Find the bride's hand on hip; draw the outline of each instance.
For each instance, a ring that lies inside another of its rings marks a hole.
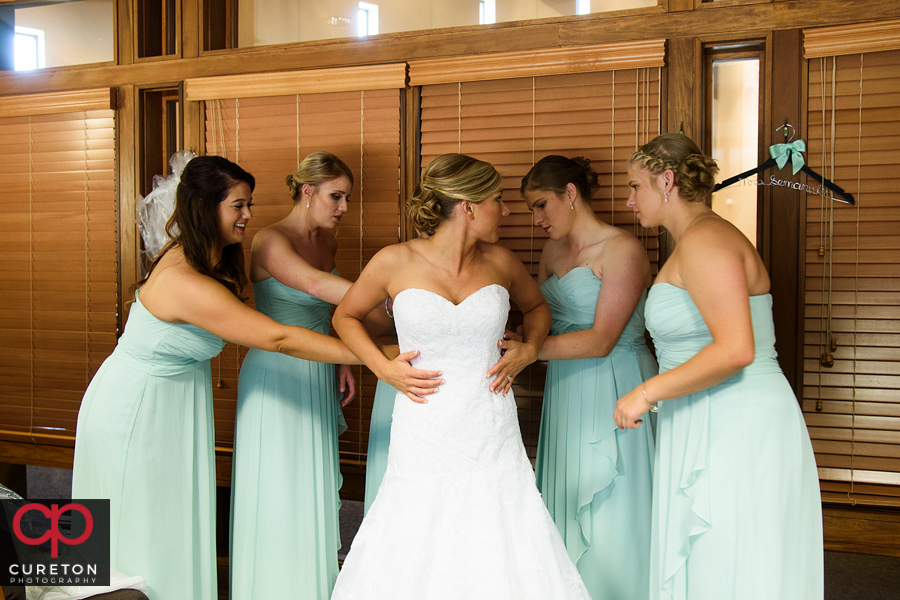
[[[486,374],[487,378],[495,377],[489,388],[492,393],[502,392],[505,397],[511,388],[514,377],[537,359],[537,351],[532,344],[523,343],[512,339],[499,340],[498,344],[501,349],[501,357],[498,361]]]
[[[421,370],[414,368],[409,362],[419,355],[419,351],[415,350],[400,354],[389,362],[381,374],[381,378],[415,402],[427,403],[427,396],[436,393],[438,386],[446,382],[440,378],[443,372]]]

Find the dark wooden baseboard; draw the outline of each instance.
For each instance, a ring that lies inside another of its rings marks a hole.
[[[826,550],[896,557],[900,557],[900,510],[891,508],[857,507],[825,504],[823,508],[824,546]]]

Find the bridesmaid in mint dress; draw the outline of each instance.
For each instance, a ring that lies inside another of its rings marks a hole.
[[[83,398],[77,425],[73,485],[73,498],[102,498],[111,500],[111,566],[126,574],[144,576],[151,597],[167,600],[216,599],[215,510],[215,468],[210,358],[218,354],[226,340],[310,360],[347,362],[356,360],[341,341],[303,328],[282,325],[243,304],[239,296],[245,281],[241,244],[250,213],[254,177],[222,157],[208,156],[191,159],[182,173],[169,233],[178,232],[152,264],[135,297],[124,332],[114,352],[99,368]]]
[[[231,597],[237,600],[280,597],[289,589],[296,598],[329,598],[338,572],[340,485],[338,436],[346,427],[341,410],[355,395],[355,383],[348,366],[306,361],[263,350],[250,350],[244,360],[239,379],[232,490]],[[333,233],[347,209],[353,182],[352,172],[340,159],[324,151],[308,155],[286,181],[295,204],[286,218],[258,232],[253,240],[250,272],[257,309],[281,323],[302,326],[326,335],[329,329],[332,304],[338,303],[352,283],[340,277],[335,267],[336,240]]]
[[[658,405],[658,413],[650,568],[650,599],[703,600],[823,600],[823,546],[820,492],[812,447],[800,407],[776,360],[769,277],[756,249],[738,230],[707,207],[718,168],[690,139],[680,134],[666,134],[651,141],[632,156],[628,170],[632,191],[628,201],[645,227],[664,226],[677,245],[659,273],[647,300],[646,320],[657,348],[661,373],[619,398],[615,419],[620,428],[639,428],[643,416]]]
[[[542,253],[537,279],[552,311],[551,333],[540,350],[539,359],[549,360],[536,464],[537,483],[545,502],[586,585],[594,600],[646,599],[648,591],[653,432],[650,426],[639,431],[619,431],[612,416],[617,398],[657,372],[656,363],[645,342],[643,314],[646,289],[650,282],[650,266],[645,250],[634,235],[598,220],[589,203],[598,185],[597,176],[586,159],[552,155],[541,159],[523,179],[521,193],[534,215],[534,223],[550,235]]]
[[[367,450],[364,515],[369,509],[376,497],[384,476],[386,469],[396,389],[386,382],[379,379],[377,384],[370,423]]]

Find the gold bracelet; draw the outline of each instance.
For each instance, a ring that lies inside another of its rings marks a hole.
[[[642,392],[646,403],[649,408],[650,412],[654,413],[658,413],[659,409],[656,403],[651,403],[648,399],[645,387],[645,383],[642,383]]]

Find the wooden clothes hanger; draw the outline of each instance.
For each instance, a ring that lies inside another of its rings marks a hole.
[[[772,145],[769,149],[771,158],[755,168],[729,178],[719,183],[713,189],[713,193],[748,177],[776,166],[780,169],[784,167],[789,160],[792,165],[793,173],[803,172],[836,195],[834,199],[852,205],[856,205],[853,196],[829,180],[820,175],[806,165],[802,155],[806,150],[805,142],[801,139],[794,142],[788,140],[787,126],[794,132],[794,127],[785,120],[785,124],[776,129],[776,131],[784,129],[785,143]],[[793,133],[790,140],[793,140]]]

